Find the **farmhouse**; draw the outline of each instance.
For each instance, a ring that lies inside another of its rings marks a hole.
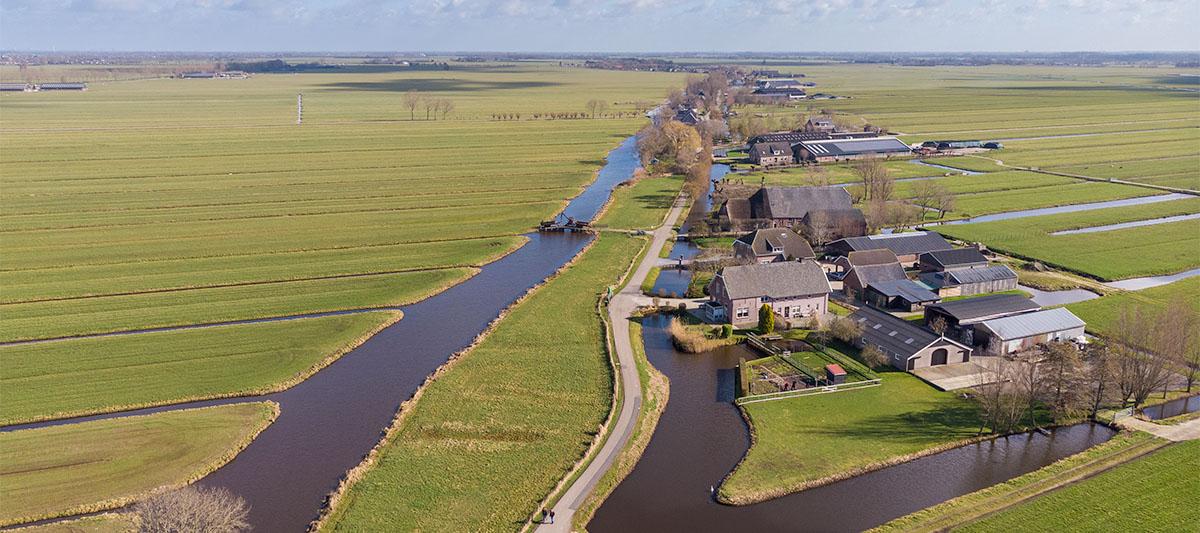
[[[897,155],[911,155],[911,149],[905,144],[894,137],[871,137],[873,138],[819,140],[800,142],[794,149],[798,161],[831,162],[877,158],[884,158]]]
[[[907,267],[915,266],[920,255],[929,252],[952,249],[951,245],[939,234],[932,232],[908,232],[882,235],[848,237],[830,243],[828,252],[832,255],[845,255],[853,251],[859,251],[877,249],[887,249],[893,252],[901,263]]]
[[[940,319],[946,326],[944,334],[970,346],[978,346],[976,328],[983,321],[1037,311],[1041,307],[1030,299],[1020,295],[1000,294],[929,305],[925,307],[925,321],[928,326]]]
[[[753,327],[758,325],[758,311],[763,304],[768,304],[777,315],[787,322],[814,316],[822,316],[826,313],[830,288],[822,269],[814,260],[794,261],[724,267],[710,283],[708,289],[713,304],[724,307],[726,319],[736,327]]]
[[[1065,308],[1050,309],[987,320],[980,323],[976,331],[982,334],[982,345],[986,354],[993,355],[1005,355],[1028,349],[1040,343],[1072,340],[1084,335],[1085,322]]]
[[[764,167],[768,166],[783,165],[791,164],[795,162],[793,153],[790,144],[783,142],[768,142],[766,143],[756,143],[750,147],[749,156],[751,162]]]
[[[940,301],[940,297],[922,284],[908,279],[895,279],[874,282],[868,285],[863,297],[865,302],[881,309],[893,309],[903,311],[919,311],[923,306]]]
[[[969,362],[971,350],[969,347],[939,335],[927,329],[879,310],[868,307],[862,307],[850,316],[863,326],[863,334],[858,344],[860,348],[874,346],[885,354],[893,367],[904,370],[912,370],[926,367]]]
[[[850,196],[843,188],[793,187],[762,187],[747,199],[730,199],[723,205],[718,214],[723,224],[733,229],[747,230],[764,227],[794,227],[802,223],[805,216],[812,210],[831,210],[852,209]]]
[[[817,116],[819,117],[811,117],[808,119],[803,127],[803,131],[818,132],[825,132],[830,133],[836,131],[836,125],[830,118]]]
[[[734,256],[744,263],[765,263],[814,259],[815,255],[809,243],[799,235],[789,229],[783,228],[758,229],[742,236],[733,243]]]
[[[693,109],[684,107],[676,111],[675,120],[684,124],[691,125],[697,124],[703,120]]]
[[[995,265],[977,268],[966,268],[937,272],[927,272],[919,275],[920,280],[943,297],[964,296],[1015,290],[1018,285],[1018,275],[1012,269],[1005,265]]]
[[[988,259],[976,248],[958,248],[960,249],[940,250],[923,253],[919,256],[918,267],[923,272],[933,272],[984,267],[988,266]]]
[[[831,276],[842,281],[842,287],[845,294],[852,297],[863,296],[868,286],[882,282],[896,280],[907,280],[904,270],[897,260],[895,255],[887,249],[854,252],[844,257],[838,258],[834,263],[835,272],[831,273]]]

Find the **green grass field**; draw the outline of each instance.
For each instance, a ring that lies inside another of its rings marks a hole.
[[[663,218],[681,189],[683,181],[680,176],[643,178],[631,186],[617,188],[614,192],[611,204],[597,223],[603,227],[618,229],[650,229],[661,225]]]
[[[23,533],[134,533],[138,530],[135,518],[127,514],[119,514],[108,513],[104,514],[77,519],[19,528],[13,530]]]
[[[718,490],[722,501],[748,503],[797,491],[814,481],[863,469],[973,437],[979,428],[974,405],[951,393],[940,392],[911,375],[900,372],[883,372],[881,386],[858,390],[750,404],[743,407],[750,419],[757,440],[744,459]]]
[[[0,498],[5,502],[0,513],[0,525],[117,507],[160,487],[184,485],[210,472],[228,461],[275,418],[277,407],[272,403],[257,402],[85,422],[77,424],[0,433],[0,464],[5,465],[0,475]]]
[[[1161,309],[1173,297],[1181,297],[1200,312],[1200,277],[1192,277],[1168,284],[1136,291],[1114,291],[1100,298],[1068,305],[1071,311],[1087,322],[1087,328],[1089,332],[1102,335],[1110,333],[1122,310],[1135,306],[1145,307],[1151,310]]]
[[[1193,213],[1200,211],[1200,199],[1183,199],[1143,205],[1111,208],[980,223],[938,226],[936,230],[944,235],[969,242],[982,242],[992,249],[1043,262],[1100,279],[1111,280],[1147,275],[1170,274],[1200,266],[1200,221],[1193,220],[1099,232],[1051,236],[1052,232]]]
[[[1196,505],[1195,495],[1200,494],[1200,476],[1194,475],[1200,468],[1200,441],[1187,441],[1174,444],[1142,458],[986,518],[957,530],[968,532],[1033,531],[1138,531],[1171,532],[1193,530],[1200,521],[1200,506]]]
[[[306,377],[330,357],[346,349],[383,324],[395,319],[395,314],[387,311],[290,321],[161,332],[116,337],[65,340],[0,348],[0,361],[5,369],[0,379],[5,401],[0,405],[0,424],[5,424],[170,403],[184,399],[200,399],[268,390]]]
[[[495,530],[516,528],[534,513],[536,505],[583,454],[611,404],[611,373],[594,304],[608,285],[615,284],[645,243],[645,239],[605,234],[574,265],[517,306],[484,341],[431,383],[365,476],[351,488],[323,529],[341,531],[381,529],[414,530]]]
[[[402,71],[364,66],[343,72],[255,76],[244,80],[151,79],[92,84],[85,93],[6,93],[0,96],[4,117],[0,130],[5,156],[0,162],[0,231],[6,242],[0,270],[1,341],[75,336],[113,331],[395,305],[417,301],[466,278],[473,270],[514,250],[537,222],[550,217],[589,183],[608,152],[645,123],[634,102],[655,100],[683,82],[683,75],[560,68],[556,64],[531,62],[496,65],[454,64],[448,71]],[[9,385],[2,419],[9,421],[261,389],[290,379],[384,322],[386,314],[368,314],[343,322],[291,322],[0,349],[6,367],[22,369],[2,376]],[[408,89],[455,102],[451,114],[429,121],[419,108],[414,121],[400,102]],[[551,119],[551,113],[580,113],[593,97],[609,103],[607,115],[593,119]],[[72,393],[56,398],[38,388],[60,379]],[[151,380],[147,391],[127,390],[120,382],[136,378]],[[296,93],[304,93],[304,125],[295,125]],[[154,361],[172,360],[172,370],[152,371]],[[214,363],[229,376],[218,377],[204,367]],[[111,364],[96,367],[103,354],[115,354]]]

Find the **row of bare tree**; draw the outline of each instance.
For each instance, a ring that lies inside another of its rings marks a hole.
[[[425,120],[431,120],[436,119],[440,116],[443,119],[454,110],[455,105],[451,100],[444,98],[436,98],[422,94],[418,91],[414,90],[410,90],[404,93],[402,100],[404,107],[410,111],[410,120],[415,120],[415,113],[419,106],[424,109],[425,115]]]

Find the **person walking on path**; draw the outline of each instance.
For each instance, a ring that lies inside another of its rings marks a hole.
[[[549,512],[549,524],[554,524],[555,514],[554,510],[552,508]]]
[[[539,523],[546,523],[548,515],[548,514],[547,510],[543,508],[540,513],[540,516],[537,521]]]

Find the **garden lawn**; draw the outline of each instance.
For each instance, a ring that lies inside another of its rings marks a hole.
[[[609,285],[616,283],[645,244],[645,239],[605,233],[575,264],[516,306],[478,346],[472,349],[429,385],[363,477],[351,487],[322,529],[339,531],[390,530],[512,530],[534,514],[536,505],[584,453],[611,405],[612,379],[595,303]]]
[[[1121,531],[1173,532],[1193,530],[1200,521],[1200,506],[1195,503],[1200,490],[1200,441],[1187,441],[1174,444],[1141,458],[1098,475],[998,513],[959,529],[966,532],[1034,531],[1054,532],[1067,530],[1084,532]]]
[[[901,372],[883,372],[881,385],[863,389],[749,404],[743,407],[750,419],[756,441],[744,459],[718,490],[721,501],[745,504],[797,491],[820,480],[864,470],[936,447],[948,445],[975,436],[979,425],[975,406],[952,393],[938,391],[911,375]]]
[[[1102,335],[1110,334],[1122,311],[1138,305],[1154,310],[1161,309],[1172,297],[1178,297],[1191,304],[1196,310],[1200,312],[1200,277],[1192,277],[1168,284],[1136,291],[1113,291],[1100,298],[1067,305],[1068,309],[1087,322],[1087,330],[1092,333]]]
[[[614,190],[612,203],[598,222],[602,226],[619,229],[649,229],[660,226],[666,213],[678,195],[683,183],[683,178],[678,176],[646,178],[640,179],[631,186],[620,187]]]
[[[93,421],[67,425],[0,433],[0,464],[5,465],[0,475],[0,497],[4,502],[0,516],[0,524],[101,510],[123,505],[160,487],[184,485],[201,477],[229,461],[276,417],[277,405],[267,402],[255,402]]]
[[[398,318],[398,312],[372,312],[279,322],[225,326],[100,338],[77,339],[0,347],[0,364],[5,369],[0,379],[5,401],[0,405],[0,424],[111,411],[137,406],[146,406],[277,389],[310,374],[329,358],[351,348],[377,328]]]
[[[1065,213],[991,222],[938,226],[937,231],[947,236],[969,242],[981,242],[992,249],[1032,260],[1037,260],[1079,273],[1106,280],[1122,279],[1136,276],[1170,274],[1200,266],[1200,221],[1192,220],[1099,232],[1051,236],[1053,232],[1200,212],[1200,200],[1190,198],[1151,204]]]

